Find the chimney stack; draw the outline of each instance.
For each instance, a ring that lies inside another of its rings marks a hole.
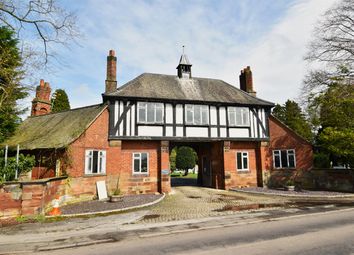
[[[32,102],[32,105],[31,116],[35,116],[47,114],[51,112],[51,104],[50,97],[51,91],[50,84],[42,79],[41,78],[39,86],[37,86],[36,91],[36,95]]]
[[[114,92],[117,90],[117,86],[116,69],[117,59],[115,55],[115,51],[110,49],[109,54],[107,57],[107,72],[105,84],[105,93],[109,93]]]
[[[252,72],[249,65],[247,68],[243,68],[245,69],[241,70],[241,73],[239,77],[240,83],[240,89],[250,94],[251,95],[256,97],[256,91],[253,90],[253,85]]]

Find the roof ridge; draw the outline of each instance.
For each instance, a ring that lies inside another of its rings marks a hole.
[[[34,116],[28,116],[28,118],[34,118],[46,116],[58,114],[64,113],[72,111],[81,110],[87,108],[98,106],[102,106],[106,104],[104,103],[99,103],[101,104],[97,104],[85,106],[71,109],[65,110],[58,112],[51,112],[46,114]]]

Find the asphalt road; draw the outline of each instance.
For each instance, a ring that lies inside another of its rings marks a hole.
[[[196,230],[190,229],[183,229],[174,233],[162,232],[154,232],[153,234],[133,235],[116,242],[100,244],[54,251],[48,251],[38,254],[58,254],[62,255],[69,254],[96,254],[106,255],[121,254],[142,254],[146,255],[153,254],[199,254],[245,254],[249,255],[256,254],[309,254],[313,255],[320,254],[354,254],[354,209],[335,211],[297,216],[286,217],[262,222],[258,221],[245,224],[241,224]]]

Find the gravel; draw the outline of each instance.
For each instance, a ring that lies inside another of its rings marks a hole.
[[[231,190],[237,191],[241,191],[259,193],[269,194],[280,195],[286,195],[307,196],[321,196],[325,197],[332,196],[354,196],[354,194],[352,193],[335,192],[331,191],[312,191],[308,190],[296,191],[288,191],[275,189],[271,189],[259,187],[249,187],[247,188],[234,188]]]
[[[95,200],[77,203],[64,206],[63,205],[60,209],[63,215],[76,214],[100,212],[114,210],[127,208],[135,206],[138,206],[153,202],[162,197],[164,195],[160,194],[156,195],[152,194],[143,194],[141,195],[131,195],[123,197],[122,201],[116,202],[103,201]]]

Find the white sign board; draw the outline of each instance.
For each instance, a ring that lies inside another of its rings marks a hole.
[[[108,198],[107,193],[105,181],[100,181],[96,182],[98,198],[100,200],[104,200]]]

